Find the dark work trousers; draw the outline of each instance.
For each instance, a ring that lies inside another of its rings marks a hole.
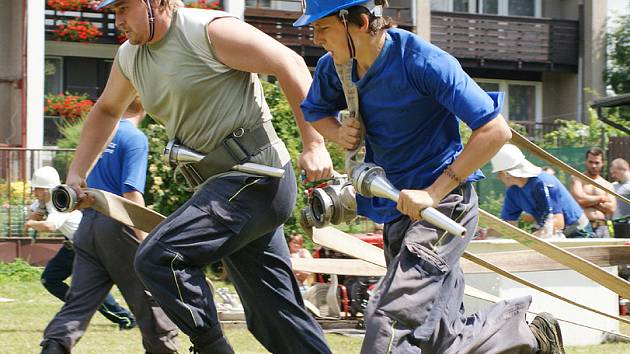
[[[71,276],[75,254],[70,245],[66,243],[47,264],[41,276],[41,281],[45,288],[53,295],[64,302],[69,287],[64,281]],[[103,303],[98,309],[101,314],[112,322],[122,326],[128,326],[135,322],[134,316],[126,309],[117,303],[113,296],[108,293]]]
[[[79,227],[74,236],[75,257],[72,280],[65,304],[45,329],[43,343],[51,340],[61,343],[69,352],[85,332],[91,318],[113,285],[117,285],[134,315],[141,333],[145,351],[153,353],[172,353],[177,351],[176,328],[144,288],[133,270],[133,262],[139,241],[132,239],[132,232],[129,228],[110,218],[91,209],[86,209]]]
[[[202,270],[205,266],[222,259],[227,266],[228,274],[242,300],[249,330],[271,353],[330,353],[321,328],[305,310],[298,285],[292,272],[288,247],[283,234],[282,224],[291,214],[296,199],[296,180],[290,163],[285,166],[284,178],[260,177],[241,175],[221,176],[207,182],[181,207],[158,226],[141,246],[136,256],[135,267],[140,277],[167,314],[191,339],[196,349],[204,353],[231,353],[221,329],[212,295]]]
[[[464,315],[463,299],[464,291],[464,276],[458,261],[472,238],[478,219],[477,195],[471,184],[467,183],[457,188],[438,204],[437,209],[463,225],[467,230],[467,236],[463,238],[447,233],[424,221],[413,221],[405,215],[384,226],[384,237],[388,270],[375,295],[370,299],[366,315],[366,333],[361,352],[365,354],[408,353],[436,354],[495,353],[534,353],[537,349],[537,343],[525,320],[525,315],[531,301],[530,297],[500,302],[468,317]]]

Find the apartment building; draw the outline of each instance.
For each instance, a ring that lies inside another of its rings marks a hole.
[[[509,119],[523,123],[532,132],[553,129],[553,123],[557,118],[582,121],[586,119],[585,109],[593,98],[605,94],[602,73],[605,65],[606,0],[391,0],[388,12],[401,27],[415,32],[457,57],[466,71],[486,90],[501,90],[507,93],[503,114]],[[0,123],[4,128],[0,130],[0,145],[35,148],[54,146],[56,117],[45,117],[43,111],[43,97],[45,93],[80,92],[95,98],[102,92],[118,46],[114,14],[89,11],[58,11],[50,8],[41,0],[0,0],[0,47],[7,49],[0,52]],[[224,0],[221,4],[224,8],[276,38],[303,56],[311,68],[324,51],[312,43],[312,28],[294,28],[290,25],[300,14],[301,0]],[[53,32],[59,23],[76,18],[93,23],[103,33],[90,43],[55,40]]]

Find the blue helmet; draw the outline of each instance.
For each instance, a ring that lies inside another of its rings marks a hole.
[[[100,2],[97,7],[97,10],[99,10],[114,3],[115,2],[119,0],[104,0]]]
[[[305,7],[303,15],[293,23],[293,27],[299,27],[311,24],[313,22],[327,16],[331,15],[340,10],[352,7],[353,6],[363,4],[368,2],[368,0],[303,0],[303,6]]]

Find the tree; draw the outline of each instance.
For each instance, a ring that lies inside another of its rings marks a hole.
[[[605,71],[605,81],[613,90],[616,94],[630,93],[630,15],[625,15],[619,17],[616,21],[616,27],[608,37],[608,50],[609,64]]]

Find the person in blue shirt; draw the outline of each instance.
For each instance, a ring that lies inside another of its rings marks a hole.
[[[177,329],[147,291],[134,271],[133,261],[140,242],[144,239],[145,233],[139,230],[134,230],[92,209],[84,209],[82,221],[74,236],[74,244],[76,255],[72,280],[65,304],[48,325],[44,332],[42,354],[53,354],[70,353],[72,348],[85,332],[92,316],[114,283],[117,285],[135,317],[142,336],[142,343],[147,353],[177,353],[178,345],[176,339]],[[115,134],[87,178],[87,185],[92,188],[100,189],[123,197],[144,206],[144,193],[148,158],[148,139],[137,127],[145,114],[139,98],[137,96],[128,107],[117,127]]]
[[[389,180],[401,191],[398,204],[386,199],[357,197],[358,213],[384,225],[385,252],[388,271],[376,293],[371,297],[366,314],[366,333],[361,353],[465,353],[510,352],[517,353],[550,352],[563,348],[557,321],[549,313],[538,317],[528,326],[524,318],[532,297],[500,302],[469,317],[463,316],[464,277],[458,261],[471,239],[478,220],[477,196],[471,183],[483,177],[479,170],[512,135],[501,114],[502,94],[487,94],[466,74],[454,57],[409,32],[392,27],[391,20],[381,15],[387,1],[377,0],[371,11],[364,0],[305,0],[304,13],[293,26],[313,25],[314,41],[328,52],[317,63],[311,88],[301,107],[307,120],[326,138],[349,150],[356,149],[364,140],[366,149],[365,160],[383,167]],[[422,220],[419,213],[426,207],[435,207],[467,228],[467,237],[454,236]],[[352,77],[343,81],[346,87],[355,86],[358,92],[358,108],[360,119],[337,120],[338,112],[355,105],[345,97],[342,83],[336,67],[352,63]],[[460,120],[474,130],[465,148],[462,144],[459,129]]]
[[[510,144],[505,144],[491,160],[492,172],[497,174],[497,178],[508,187],[505,194],[504,203],[500,218],[516,226],[522,213],[526,213],[525,221],[531,220],[535,222],[535,230],[534,235],[544,238],[553,237],[559,233],[569,238],[587,237],[591,234],[589,222],[582,209],[568,191],[556,177],[547,173],[527,160],[519,148]]]

